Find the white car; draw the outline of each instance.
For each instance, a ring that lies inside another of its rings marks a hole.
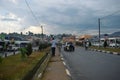
[[[110,43],[109,46],[112,47],[120,47],[120,44]]]

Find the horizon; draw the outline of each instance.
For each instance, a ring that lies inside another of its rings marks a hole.
[[[78,36],[88,35],[90,35],[92,34],[87,34],[77,35],[71,34],[62,33],[58,34],[43,34],[48,36],[53,35],[65,35],[63,34],[67,35]],[[11,33],[7,33],[1,32],[0,34],[5,34],[9,35],[14,34],[21,34],[21,31],[20,33],[15,32]],[[118,33],[119,32],[120,34],[120,31],[116,31],[116,32],[106,34],[108,35],[108,36],[117,32]],[[37,34],[42,35],[41,33],[33,33],[33,35]],[[96,35],[91,35],[93,36],[99,36],[97,33]],[[99,35],[101,35],[101,36],[105,35],[105,33]],[[27,34],[23,34],[22,32],[23,35],[28,35],[28,32]]]

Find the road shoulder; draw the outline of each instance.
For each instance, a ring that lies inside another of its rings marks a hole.
[[[70,80],[69,76],[66,74],[66,69],[63,63],[63,59],[62,61],[59,53],[57,49],[56,51],[56,55],[50,59],[49,63],[45,71],[44,72],[44,73],[41,80]]]

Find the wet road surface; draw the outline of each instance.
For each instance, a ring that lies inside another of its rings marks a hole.
[[[91,51],[89,50],[87,51],[83,48],[77,47],[75,50],[75,52],[68,52],[62,51],[62,54],[70,72],[72,76],[72,80],[120,80],[120,56],[118,55],[109,54],[100,52]]]

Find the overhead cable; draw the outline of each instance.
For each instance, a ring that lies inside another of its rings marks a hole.
[[[119,12],[120,12],[120,10],[119,10],[115,12],[114,12],[111,14],[105,16],[100,19],[102,19],[113,15]]]
[[[30,6],[29,7],[29,2],[28,4],[27,0],[25,0],[25,2],[30,11],[32,15],[35,19],[38,24],[40,25],[38,20],[34,13],[33,12]]]

